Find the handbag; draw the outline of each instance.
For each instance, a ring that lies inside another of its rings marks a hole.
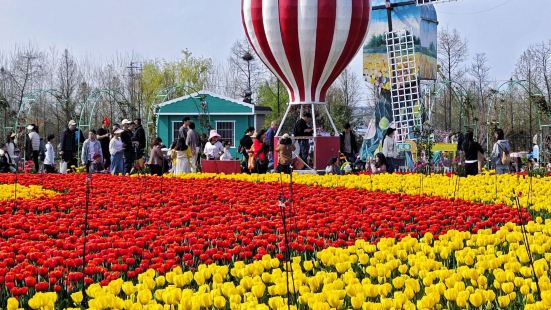
[[[503,165],[509,165],[511,162],[510,154],[501,148],[501,146],[498,147],[502,150],[501,159],[502,166]]]

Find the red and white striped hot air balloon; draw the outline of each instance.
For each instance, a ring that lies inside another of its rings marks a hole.
[[[371,10],[371,0],[242,0],[242,18],[247,37],[258,55],[268,67],[286,86],[292,104],[309,104],[324,103],[329,87],[346,67],[361,47],[367,33]]]

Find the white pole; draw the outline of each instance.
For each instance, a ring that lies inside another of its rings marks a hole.
[[[287,117],[291,107],[291,104],[288,104],[287,107],[286,111],[279,125],[278,129],[276,133],[276,137],[278,137],[280,136],[280,132],[282,128],[286,118]]]
[[[313,126],[313,137],[316,137],[317,135],[317,130],[316,121],[314,104],[312,104],[311,107],[311,111]]]
[[[328,116],[328,120],[329,119],[332,126],[334,130],[336,136],[338,135],[338,131],[335,125],[329,112],[326,104],[322,104]]]

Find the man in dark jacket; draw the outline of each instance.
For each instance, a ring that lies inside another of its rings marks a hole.
[[[139,118],[134,121],[135,127],[134,135],[132,140],[137,142],[137,150],[136,159],[138,160],[142,158],[143,158],[146,145],[146,134],[144,128],[142,127],[141,118],[140,120]]]
[[[132,139],[134,135],[130,127],[130,125],[133,123],[127,119],[124,119],[121,124],[124,131],[121,135],[121,140],[123,144],[124,160],[124,174],[130,174],[134,166],[134,163],[136,158],[136,154],[134,146]]]
[[[81,131],[77,129],[75,120],[70,120],[68,124],[68,128],[64,132],[61,137],[61,152],[62,160],[67,163],[68,171],[74,171],[73,167],[77,166],[77,159],[78,146],[85,140],[83,135]]]
[[[111,139],[109,128],[110,124],[110,120],[107,118],[105,116],[102,122],[102,126],[97,130],[97,138],[100,142],[102,150],[104,163],[104,167],[110,167],[111,162],[110,159],[111,156],[109,150],[110,137]]]
[[[269,163],[268,167],[269,169],[273,169],[274,163],[274,148],[275,150],[274,139],[277,132],[278,127],[278,125],[276,121],[272,121],[270,127],[266,132],[265,143],[267,145],[268,149],[268,159]]]
[[[357,155],[358,151],[356,136],[351,129],[351,125],[347,122],[344,126],[344,131],[340,135],[340,150],[346,157],[349,162],[354,163],[356,155]]]
[[[191,121],[190,117],[184,117],[182,121],[182,124],[180,128],[179,129],[178,138],[180,139],[184,139],[184,142],[187,137],[187,132]]]
[[[255,128],[251,126],[252,127],[248,127],[243,137],[241,138],[239,147],[238,151],[243,155],[242,168],[243,172],[247,172],[249,171],[247,167],[249,155],[248,152],[249,151],[253,144],[252,136],[255,132]]]
[[[304,137],[313,136],[313,129],[308,125],[312,118],[312,115],[307,111],[295,124],[294,128],[293,133],[295,137],[299,137],[298,141],[300,146],[300,158],[306,163],[308,163],[308,158],[310,147],[309,139]]]

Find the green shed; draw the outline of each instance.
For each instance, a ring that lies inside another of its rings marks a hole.
[[[221,141],[230,141],[232,154],[235,159],[240,139],[249,126],[253,126],[258,129],[263,127],[266,116],[271,113],[271,109],[267,107],[258,106],[205,91],[202,91],[196,94],[185,96],[161,103],[156,106],[156,114],[157,118],[156,123],[157,136],[161,137],[165,145],[170,145],[174,141],[178,134],[178,130],[181,126],[183,118],[187,116],[195,123],[197,132],[201,135],[203,134],[208,135],[210,129],[216,129],[221,136]]]

